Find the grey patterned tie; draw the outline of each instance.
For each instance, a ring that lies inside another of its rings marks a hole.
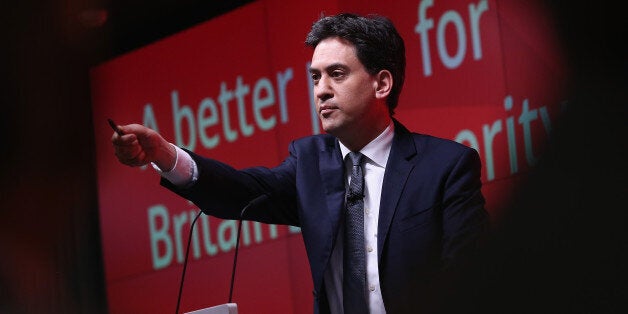
[[[346,203],[345,229],[344,240],[343,265],[343,305],[345,314],[352,313],[357,313],[361,314],[368,313],[366,290],[366,270],[364,236],[364,180],[362,172],[361,163],[363,155],[361,153],[350,152],[349,155],[353,163],[349,188]]]

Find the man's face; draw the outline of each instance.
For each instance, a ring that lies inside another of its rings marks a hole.
[[[382,119],[388,119],[388,114],[386,106],[380,102],[376,104],[376,97],[377,81],[375,75],[370,75],[357,57],[354,46],[350,43],[337,37],[323,39],[314,49],[310,70],[314,85],[314,95],[319,116],[323,128],[326,132],[335,136],[341,140],[346,139],[353,140],[357,136],[364,136],[373,133],[369,130],[380,127]]]

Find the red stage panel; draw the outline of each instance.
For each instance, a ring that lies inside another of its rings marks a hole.
[[[238,168],[255,165],[274,166],[286,156],[289,142],[294,138],[321,132],[313,115],[307,68],[312,51],[303,44],[309,25],[322,13],[333,14],[343,11],[383,14],[391,18],[405,39],[407,60],[406,82],[396,117],[414,131],[457,140],[477,149],[482,159],[484,188],[488,211],[498,218],[520,181],[542,151],[563,102],[566,72],[558,42],[552,35],[550,18],[541,7],[528,2],[520,4],[493,0],[396,1],[392,4],[370,1],[287,2],[275,0],[253,2],[232,12],[102,64],[92,70],[92,85],[102,241],[109,307],[112,313],[145,312],[171,312],[175,307],[189,226],[198,210],[195,206],[159,186],[157,174],[151,169],[129,168],[116,161],[110,141],[112,132],[105,120],[110,117],[120,124],[141,123],[158,130],[164,137],[178,145],[229,163]],[[299,313],[312,311],[312,283],[300,234],[282,226],[247,224],[237,274],[234,297],[242,313]],[[203,216],[197,221],[182,302],[182,310],[188,311],[227,302],[235,238],[235,222]]]

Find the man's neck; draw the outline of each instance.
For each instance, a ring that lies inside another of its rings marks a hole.
[[[383,119],[376,125],[365,130],[361,133],[348,139],[346,138],[339,138],[339,141],[345,146],[352,151],[357,152],[367,145],[384,132],[385,129],[392,123],[392,119],[389,116],[387,119]]]

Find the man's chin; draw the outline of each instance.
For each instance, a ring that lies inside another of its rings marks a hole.
[[[338,138],[342,138],[344,136],[342,136],[344,128],[343,129],[342,125],[332,124],[328,124],[330,125],[323,125],[322,128],[325,133],[336,137]]]
[[[323,121],[321,124],[323,131],[328,134],[335,135],[335,132],[338,128],[338,126],[332,123]]]

